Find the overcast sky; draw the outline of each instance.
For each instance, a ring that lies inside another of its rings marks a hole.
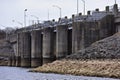
[[[48,20],[48,10],[49,12],[49,20],[54,19],[58,20],[59,16],[59,9],[55,7],[54,7],[51,5],[56,5],[62,8],[62,17],[66,16],[71,17],[72,14],[76,14],[77,12],[76,6],[77,0],[0,0],[0,28],[4,27],[2,26],[9,27],[17,27],[15,26],[21,27],[21,26],[18,22],[24,23],[22,22],[24,22],[24,10],[27,9],[27,25],[31,24],[32,23],[31,20],[36,20],[36,18],[29,15],[34,15],[40,18],[39,19],[39,20],[44,21],[44,20]],[[100,10],[104,10],[106,5],[112,6],[114,4],[114,0],[85,0],[86,4],[86,11],[89,10],[96,10],[94,9],[99,8]],[[79,12],[83,12],[83,4],[82,0],[79,0]],[[117,0],[117,2],[120,6],[120,0]],[[14,20],[17,22],[12,22],[12,20]]]

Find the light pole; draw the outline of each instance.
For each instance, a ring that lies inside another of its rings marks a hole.
[[[82,0],[82,1],[84,4],[84,9],[83,12],[85,16],[85,0]]]
[[[116,0],[115,0],[115,4],[116,4]]]
[[[49,19],[49,8],[48,10],[48,21]]]
[[[35,16],[36,15],[32,15],[30,16],[36,18],[38,23],[39,23],[39,17]]]
[[[77,15],[79,11],[79,1],[77,0]]]
[[[61,7],[57,6],[58,5],[53,5],[53,7],[55,7],[59,9],[60,11],[60,17],[61,19],[62,15]]]
[[[25,9],[24,12],[24,27],[26,27],[26,13],[27,9]]]

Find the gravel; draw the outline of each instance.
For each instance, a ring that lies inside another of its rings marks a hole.
[[[118,33],[114,34],[114,35],[107,38],[101,40],[94,43],[89,47],[85,48],[87,49],[80,50],[76,53],[69,56],[68,55],[66,59],[119,59],[120,57],[120,33]]]

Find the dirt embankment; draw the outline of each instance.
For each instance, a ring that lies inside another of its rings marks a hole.
[[[56,61],[52,63],[49,63],[37,68],[33,69],[32,71],[36,72],[51,73],[67,74],[77,75],[90,76],[94,76],[105,77],[109,77],[120,78],[120,60],[90,60],[86,61],[78,60],[64,60],[60,61]]]
[[[77,75],[94,76],[111,77],[120,78],[120,33],[116,33],[116,34],[112,36],[96,42],[94,43],[89,47],[83,50],[81,50],[76,53],[66,57],[66,59],[53,62],[53,63],[46,64],[42,66],[32,70],[33,71],[40,72],[51,73],[55,73],[70,74]]]

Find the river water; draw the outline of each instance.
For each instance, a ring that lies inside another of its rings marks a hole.
[[[5,67],[1,66],[0,69],[0,80],[120,80],[120,79],[105,78],[92,77],[78,76],[66,75],[52,74],[38,73],[28,72],[29,69],[22,68],[12,67]]]

